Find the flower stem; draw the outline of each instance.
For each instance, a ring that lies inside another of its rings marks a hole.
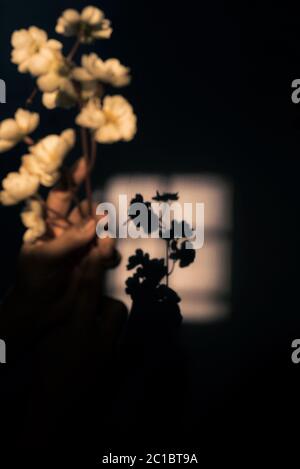
[[[28,136],[25,136],[23,140],[24,140],[24,142],[28,145],[34,145],[34,143],[33,139]]]
[[[169,240],[166,240],[166,285],[168,288],[169,284]]]
[[[85,215],[82,208],[80,201],[76,193],[76,190],[73,190],[72,193],[72,197],[75,204],[78,210],[80,215],[83,220],[85,219]]]
[[[77,195],[80,185],[74,185],[74,182],[69,168],[65,168],[65,174],[67,182],[67,189],[71,194],[71,196],[79,212],[82,219],[86,218],[85,217],[85,215],[83,212],[80,201]]]
[[[97,143],[94,137],[93,132],[91,135],[91,159],[90,164],[89,171],[93,171],[92,170],[94,167],[96,161],[97,155]]]
[[[87,170],[85,179],[85,183],[86,193],[88,204],[88,214],[92,216],[92,189],[91,185],[90,168],[89,152],[88,143],[88,138],[87,129],[81,127],[81,138],[83,154],[84,158],[85,158]]]
[[[27,99],[25,103],[26,106],[30,106],[33,102],[33,101],[36,96],[38,91],[37,87],[35,87],[30,95]]]
[[[173,261],[173,264],[171,269],[168,273],[168,277],[169,276],[173,273],[176,263],[176,261]]]
[[[72,61],[80,45],[81,41],[81,40],[80,36],[79,36],[73,46],[67,57],[68,62],[69,61]]]

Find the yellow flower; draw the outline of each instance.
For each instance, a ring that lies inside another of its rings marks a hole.
[[[4,205],[13,205],[32,196],[37,192],[39,185],[39,180],[37,176],[28,173],[28,172],[24,170],[21,172],[15,172],[9,173],[6,177],[2,182],[2,185],[4,190],[0,192],[0,202]]]
[[[104,61],[94,53],[87,55],[83,55],[81,63],[83,67],[78,67],[74,69],[72,75],[74,79],[80,82],[98,81],[117,87],[127,86],[130,82],[131,78],[129,74],[130,70],[129,68],[122,65],[119,60],[114,58]]]
[[[78,36],[83,43],[89,43],[96,39],[109,39],[112,33],[111,22],[107,19],[106,19],[103,11],[93,6],[88,6],[83,9],[81,13],[73,9],[68,9],[64,11],[62,15],[58,20],[56,27],[56,32],[67,37]]]
[[[39,115],[36,113],[32,113],[23,109],[18,109],[15,114],[15,118],[13,120],[12,118],[4,120],[0,125],[0,153],[7,151],[11,149],[27,136],[35,130],[39,124]]]
[[[44,213],[42,205],[38,200],[32,199],[28,199],[26,207],[21,214],[21,219],[23,224],[27,229],[24,234],[23,239],[25,243],[33,243],[39,238],[45,234],[46,230],[46,223],[43,217]]]

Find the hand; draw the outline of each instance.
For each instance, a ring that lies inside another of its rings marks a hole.
[[[69,290],[73,296],[81,282],[90,282],[97,281],[99,286],[99,276],[101,277],[105,268],[112,267],[118,262],[118,256],[115,247],[115,240],[108,238],[101,240],[96,238],[96,219],[88,215],[88,205],[86,201],[70,210],[73,199],[73,191],[69,188],[58,187],[50,191],[45,208],[47,212],[49,229],[45,237],[34,244],[25,244],[21,252],[19,274],[19,287],[25,291],[35,292],[36,297],[56,301],[62,293],[65,297]],[[80,159],[70,174],[72,186],[79,186],[85,178],[86,172],[86,165],[84,159]]]
[[[8,335],[13,335],[17,332],[17,343],[22,343],[21,333],[29,343],[32,333],[37,334],[69,317],[73,320],[80,315],[81,326],[89,320],[95,319],[100,309],[105,310],[102,315],[106,315],[108,310],[119,311],[123,319],[125,307],[117,302],[109,302],[102,297],[102,285],[106,269],[113,267],[118,264],[119,256],[115,248],[115,240],[108,238],[100,240],[96,237],[96,219],[87,216],[88,210],[88,205],[86,201],[71,210],[73,198],[73,190],[65,187],[55,187],[49,194],[46,204],[46,208],[49,215],[49,231],[45,237],[34,244],[27,244],[22,247],[18,271],[17,284],[7,303],[10,313],[6,317],[9,323]],[[84,159],[80,159],[71,172],[71,186],[79,186],[85,178],[87,169]],[[2,327],[5,319],[2,313]]]

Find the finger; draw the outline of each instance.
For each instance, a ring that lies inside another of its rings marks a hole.
[[[77,207],[74,207],[69,216],[69,221],[73,223],[74,224],[80,224],[83,220],[83,219],[88,217],[90,216],[89,211],[89,204],[87,200],[82,200],[84,201],[80,202],[80,207],[76,206]],[[97,203],[94,202],[92,205],[92,216],[97,219],[101,219],[101,216],[96,216],[96,211]]]
[[[103,277],[104,272],[107,268],[107,265],[114,256],[115,249],[115,245],[114,241],[108,238],[100,240],[99,244],[92,246],[87,256],[85,256],[81,263],[82,280],[89,288],[93,288],[93,284],[99,284],[99,279]]]
[[[97,239],[96,246],[93,247],[90,253],[89,259],[86,260],[87,263],[93,264],[101,263],[105,269],[112,268],[116,267],[120,263],[121,257],[118,251],[115,249],[116,245],[116,240],[108,237],[103,239]],[[89,214],[89,205],[87,200],[83,200],[80,205],[80,210],[77,206],[73,209],[69,217],[69,221],[74,224],[82,223],[82,216],[84,217]],[[97,203],[93,203],[92,213],[93,215],[96,213]],[[107,215],[95,215],[95,220],[100,220]]]
[[[73,197],[73,192],[72,188],[80,185],[83,181],[87,173],[87,168],[86,163],[84,158],[82,158],[77,161],[73,167],[70,172],[70,177],[68,183],[65,188],[63,183],[62,183],[50,191],[47,200],[47,206],[50,210],[50,215],[52,211],[57,213],[63,217],[67,215],[71,205]]]
[[[73,226],[69,228],[59,237],[52,240],[40,246],[40,252],[41,254],[49,257],[50,259],[55,260],[59,259],[64,261],[65,257],[77,250],[81,248],[85,247],[95,238],[96,234],[96,225],[94,219],[90,219],[86,224],[81,227],[77,227]]]
[[[59,237],[64,233],[66,229],[70,227],[70,225],[66,220],[56,217],[53,213],[52,216],[48,216],[48,221],[47,219],[48,227],[48,233],[52,238]]]

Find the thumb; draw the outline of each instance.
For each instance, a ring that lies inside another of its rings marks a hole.
[[[59,258],[68,255],[74,251],[89,244],[96,235],[96,223],[94,219],[91,219],[84,225],[82,227],[74,226],[65,231],[61,236],[44,245],[48,256],[55,258]]]

